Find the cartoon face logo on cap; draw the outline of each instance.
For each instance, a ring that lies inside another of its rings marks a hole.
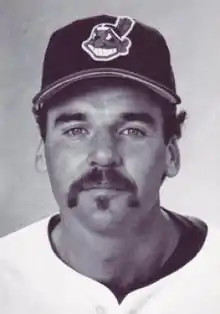
[[[93,28],[89,37],[87,40],[83,41],[82,46],[83,50],[87,52],[90,56],[90,57],[96,61],[109,61],[117,58],[120,56],[127,56],[132,45],[131,40],[127,37],[133,28],[135,21],[129,17],[118,17],[115,24],[105,23],[99,24],[94,27]]]

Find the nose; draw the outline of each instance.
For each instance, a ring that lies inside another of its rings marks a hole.
[[[102,167],[117,166],[121,165],[122,161],[122,159],[118,151],[116,140],[113,137],[109,132],[105,132],[103,129],[98,135],[94,136],[93,140],[91,144],[91,150],[88,156],[88,162],[90,166],[100,166]]]

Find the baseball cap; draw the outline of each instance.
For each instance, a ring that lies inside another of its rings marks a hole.
[[[166,99],[175,106],[181,102],[180,98],[176,93],[176,89],[174,76],[171,64],[169,49],[163,36],[158,30],[141,23],[131,17],[125,16],[120,16],[116,17],[107,15],[100,15],[74,21],[74,22],[54,32],[51,37],[45,54],[42,79],[41,90],[33,99],[33,110],[36,115],[43,106],[46,100],[73,83],[84,79],[101,77],[105,78],[110,77],[129,79],[143,84]]]

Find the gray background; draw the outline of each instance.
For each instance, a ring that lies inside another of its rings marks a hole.
[[[220,109],[219,102],[220,68],[220,22],[219,13],[220,7],[219,0],[143,0],[135,1],[125,0],[97,1],[33,0],[1,0],[0,7],[0,36],[1,40],[0,57],[0,178],[0,235],[6,234],[58,210],[51,194],[47,174],[38,174],[34,167],[34,159],[39,140],[38,132],[31,111],[31,99],[40,86],[40,80],[43,56],[50,34],[56,29],[70,22],[75,19],[95,14],[104,13],[119,15],[129,15],[157,28],[165,35],[171,50],[173,64],[177,82],[178,91],[183,100],[182,106],[187,109],[189,116],[180,145],[182,156],[182,169],[177,178],[167,181],[162,191],[162,204],[175,211],[198,216],[220,226],[220,214],[218,198],[220,183],[220,164],[219,160],[220,146]]]

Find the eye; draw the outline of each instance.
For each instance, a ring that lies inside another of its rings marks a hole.
[[[71,128],[65,131],[64,130],[64,134],[70,137],[78,136],[80,135],[84,135],[88,134],[88,130],[84,128],[80,127],[73,127],[75,128]]]
[[[98,33],[97,33],[95,30],[92,34],[91,38],[93,39],[97,39],[96,38],[100,37]]]
[[[113,38],[111,34],[109,32],[106,37],[106,40],[111,40]]]
[[[142,137],[146,136],[146,132],[138,128],[127,128],[125,129],[121,131],[120,130],[120,135],[130,136],[137,137]]]

